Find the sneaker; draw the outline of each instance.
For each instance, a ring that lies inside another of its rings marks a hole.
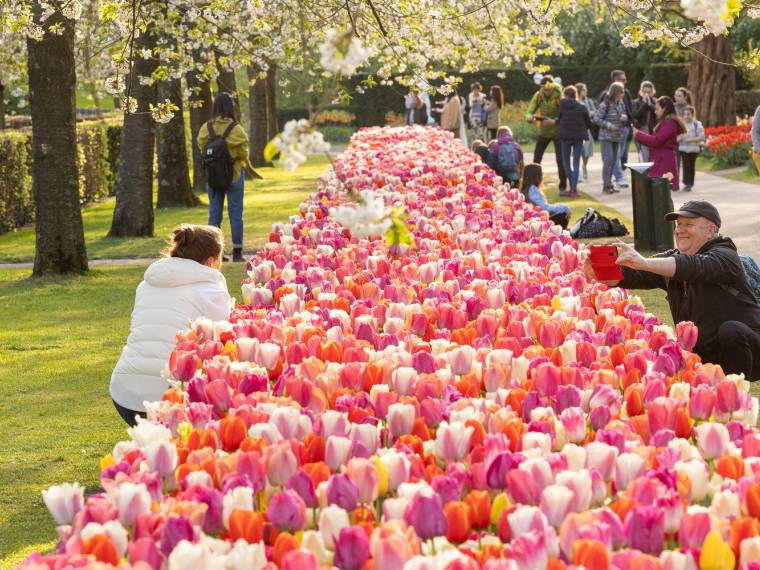
[[[589,180],[588,179],[588,173],[587,168],[588,167],[584,166],[582,172],[582,179],[585,181]]]
[[[628,185],[627,181],[623,180],[622,181],[618,181],[617,184],[619,188],[624,188],[622,189],[628,188],[629,185]]]
[[[684,192],[690,192],[692,190],[692,186],[690,185],[686,185],[682,188]]]
[[[567,197],[573,198],[577,198],[581,196],[577,190],[574,191],[569,191],[571,192],[567,193]]]
[[[611,186],[607,186],[609,187],[604,187],[602,191],[606,194],[610,194],[614,193],[614,188]]]
[[[228,262],[230,261],[230,257],[226,255],[223,254],[222,259],[223,262]]]
[[[243,262],[244,260],[242,253],[242,248],[234,248],[233,250],[233,254],[232,261],[235,262]]]

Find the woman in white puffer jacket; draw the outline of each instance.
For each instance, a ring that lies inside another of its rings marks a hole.
[[[127,423],[135,426],[135,414],[145,415],[143,401],[158,401],[170,385],[161,375],[176,344],[176,333],[187,327],[190,321],[202,316],[215,320],[227,320],[230,314],[230,299],[225,278],[219,270],[223,251],[223,235],[217,227],[183,224],[174,229],[165,257],[149,265],[137,289],[129,336],[111,377],[110,394],[118,412]]]

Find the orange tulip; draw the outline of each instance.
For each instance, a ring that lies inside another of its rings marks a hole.
[[[679,406],[676,411],[675,427],[676,437],[687,439],[692,435],[693,422],[686,406]]]
[[[304,439],[303,444],[303,458],[302,456],[303,463],[314,463],[324,460],[325,452],[325,443],[323,438],[313,433],[309,433]]]
[[[621,496],[618,500],[610,504],[610,509],[617,515],[623,525],[629,511],[635,506],[635,501],[630,498],[625,496]]]
[[[85,540],[82,545],[82,553],[86,555],[92,555],[100,562],[117,566],[120,558],[115,546],[107,534],[96,534]]]
[[[218,441],[216,432],[210,430],[194,429],[188,437],[187,444],[188,449],[193,451],[209,447],[215,450],[218,448]]]
[[[247,427],[245,421],[239,417],[235,416],[227,416],[220,421],[219,428],[221,439],[222,447],[224,451],[231,452],[237,450],[242,442],[247,436]]]
[[[470,516],[473,528],[480,530],[487,529],[490,523],[491,503],[489,493],[483,489],[483,491],[473,490],[466,496],[465,501],[470,508]]]
[[[280,567],[283,558],[288,553],[299,548],[299,543],[295,536],[287,532],[283,532],[277,535],[274,545],[272,555],[272,559],[277,566]]]
[[[760,518],[760,483],[754,483],[749,486],[746,492],[745,499],[749,515],[755,518]]]
[[[564,562],[558,559],[549,559],[545,570],[566,570],[567,566]]]
[[[238,450],[245,452],[255,451],[262,454],[267,446],[266,440],[259,438],[246,437],[241,443]]]
[[[730,532],[730,544],[737,557],[740,555],[740,545],[743,540],[747,538],[751,538],[760,535],[760,524],[756,519],[749,517],[738,517],[732,521]]]
[[[588,539],[582,539],[575,542],[572,549],[574,562],[588,570],[607,570],[610,566],[609,554],[607,548],[602,542]]]
[[[444,513],[446,517],[448,525],[448,529],[446,535],[447,541],[457,544],[464,542],[469,539],[472,532],[472,525],[470,520],[469,507],[465,502],[459,501],[451,501],[444,508]]]
[[[229,520],[227,537],[232,543],[242,538],[252,545],[261,541],[264,533],[264,515],[261,513],[238,509],[234,509],[230,515]]]
[[[482,423],[474,420],[470,419],[465,421],[465,425],[473,428],[473,432],[470,438],[469,446],[470,450],[479,445],[482,445],[484,441],[486,436],[486,432]]]
[[[405,447],[409,447],[415,455],[422,456],[424,455],[423,441],[418,435],[410,434],[406,434],[399,437],[394,446],[398,448]]]
[[[185,463],[181,463],[177,468],[175,474],[178,483],[181,484],[184,480],[191,472],[200,471],[201,469],[199,465]]]
[[[162,395],[161,400],[164,401],[169,401],[176,404],[184,404],[184,392],[178,388],[170,388]]]
[[[337,363],[342,362],[343,356],[343,347],[341,343],[337,341],[331,340],[321,344],[321,350],[320,359],[325,362],[335,362]]]
[[[723,477],[737,480],[744,475],[744,463],[742,458],[737,456],[724,455],[717,459],[715,467],[716,467],[716,472]]]
[[[412,435],[416,436],[423,441],[427,441],[431,439],[431,434],[429,429],[423,417],[418,417],[414,422],[412,429]]]
[[[643,398],[643,384],[634,384],[625,388],[625,403],[628,416],[637,416],[644,413]]]

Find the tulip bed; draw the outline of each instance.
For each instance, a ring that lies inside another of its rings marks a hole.
[[[759,408],[742,377],[727,375],[690,352],[697,337],[693,324],[681,323],[675,332],[660,323],[628,292],[589,282],[580,268],[578,244],[444,132],[416,127],[360,130],[296,217],[274,227],[268,246],[249,262],[249,279],[242,285],[245,304],[237,306],[229,322],[198,320],[180,334],[168,368],[175,384],[101,464],[102,492],[85,498],[78,484],[53,486],[43,495],[61,535],[56,555],[31,555],[24,567],[241,568],[338,569],[556,569],[573,567],[633,569],[760,568],[760,434],[755,427]],[[415,247],[356,237],[330,217],[329,211],[367,189],[408,213]]]

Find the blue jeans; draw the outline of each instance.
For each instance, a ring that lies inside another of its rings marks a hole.
[[[628,162],[629,139],[628,138],[630,131],[629,127],[624,127],[623,132],[623,140],[618,144],[617,158],[614,171],[614,177],[617,182],[621,182],[625,180],[622,164]]]
[[[207,185],[206,189],[209,197],[209,225],[221,228],[225,197],[227,197],[228,214],[230,222],[233,248],[243,248],[243,206],[244,184],[244,173],[241,172],[239,179],[233,182],[225,193],[215,192]]]
[[[569,141],[562,141],[561,146],[563,166],[569,182],[570,191],[574,192],[577,191],[577,187],[580,171],[580,162],[583,149],[584,140],[571,140]],[[571,163],[571,152],[572,154],[572,166]]]
[[[600,140],[603,169],[602,173],[603,177],[603,184],[604,188],[608,188],[612,186],[612,177],[616,166],[620,167],[619,152],[620,143],[616,141]]]

